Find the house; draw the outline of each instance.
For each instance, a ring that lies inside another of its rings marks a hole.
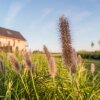
[[[5,49],[10,48],[10,50],[14,51],[17,50],[22,51],[26,51],[26,40],[22,35],[21,33],[16,31],[4,28],[0,27],[0,49],[4,49],[5,47]]]

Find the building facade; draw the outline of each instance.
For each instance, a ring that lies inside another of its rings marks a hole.
[[[3,49],[8,47],[9,49],[9,46],[11,50],[14,51],[16,50],[21,51],[26,51],[26,40],[22,35],[20,32],[15,31],[3,28],[0,28],[0,48]]]

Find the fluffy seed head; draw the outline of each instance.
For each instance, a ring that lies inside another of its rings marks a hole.
[[[31,58],[31,57],[30,53],[26,53],[25,56],[25,60],[26,58],[27,65],[31,67],[31,63],[32,65],[31,61],[32,63]]]
[[[73,53],[73,61],[75,64],[76,66],[78,58],[77,56],[77,53],[74,48],[72,49]]]
[[[25,63],[27,69],[30,70],[32,65],[31,57],[30,53],[27,52],[25,55],[25,61],[26,65]]]
[[[48,50],[46,46],[44,46],[44,51],[47,59],[49,62],[49,60],[51,57],[51,55]]]
[[[95,71],[95,64],[92,63],[90,67],[91,67],[91,72],[94,73]]]
[[[28,52],[24,55],[24,61],[23,59],[22,64],[27,70],[28,71],[32,70],[32,72],[34,72],[34,68],[35,66],[32,62],[32,58],[31,57],[32,53]]]
[[[81,56],[82,55],[78,55],[77,63],[80,64],[84,61],[83,60]]]
[[[52,77],[55,78],[56,74],[56,66],[55,62],[54,57],[51,57],[51,58],[48,63],[49,63],[49,72]]]
[[[4,65],[2,60],[0,58],[0,73],[4,73],[5,71]]]
[[[60,16],[59,22],[59,26],[60,36],[62,47],[63,56],[65,64],[65,65],[70,67],[71,71],[72,72],[76,72],[76,66],[73,60],[73,55],[74,57],[73,53],[71,39],[71,34],[70,33],[68,20],[63,16],[61,18]]]
[[[8,53],[7,57],[8,59],[8,61],[9,59],[11,63],[12,63],[14,71],[17,73],[21,72],[20,71],[21,66],[20,65],[16,57],[13,53]]]
[[[44,47],[44,51],[48,62],[48,66],[49,72],[52,78],[54,79],[56,75],[56,64],[54,58],[54,56],[53,58],[45,45]]]
[[[22,66],[26,68],[28,70],[30,70],[30,68],[27,64],[25,60],[22,60]]]

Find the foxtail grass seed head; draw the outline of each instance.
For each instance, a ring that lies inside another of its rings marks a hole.
[[[25,60],[22,60],[22,66],[26,68],[28,70],[30,70],[30,68],[27,64]]]
[[[5,69],[3,61],[0,59],[0,73],[2,73],[2,75],[5,71]]]
[[[91,67],[91,72],[94,73],[95,71],[95,66],[96,68],[95,64],[92,63],[90,67]]]
[[[48,62],[48,66],[49,72],[52,78],[54,79],[56,75],[56,64],[54,58],[54,56],[53,58],[45,45],[44,47],[44,51]]]
[[[72,64],[70,68],[71,69],[71,73],[75,73],[76,71],[76,65],[74,64]]]
[[[76,65],[77,64],[77,60],[78,60],[77,54],[74,48],[72,49],[73,53],[73,61],[75,64]]]
[[[25,60],[24,64],[25,62],[25,67],[29,70],[31,70],[32,64],[32,62],[30,53],[27,52],[25,55]]]
[[[49,65],[49,72],[52,77],[55,78],[56,74],[56,66],[55,62],[54,57],[51,57],[51,58],[48,63]]]
[[[83,60],[81,56],[82,55],[78,55],[77,63],[80,64],[82,64]]]
[[[19,73],[21,68],[21,67],[16,57],[13,53],[8,53],[7,58],[9,59],[7,60],[11,60],[10,61],[13,66],[14,71],[17,73]]]
[[[27,72],[28,71],[32,70],[33,73],[35,70],[35,65],[33,63],[31,67],[29,66],[28,65],[26,61],[24,60],[22,61],[22,65],[25,69],[26,67]]]
[[[69,25],[68,20],[64,17],[66,16],[61,16],[59,20],[59,25],[60,37],[61,41],[62,49],[63,56],[65,65],[70,67],[72,73],[76,72],[76,66],[73,60],[73,52],[72,48],[71,35],[69,27]]]
[[[20,100],[29,100],[28,96],[25,92],[24,95],[22,99]]]
[[[35,70],[35,66],[32,62],[32,56],[31,58],[32,52],[26,52],[25,57],[24,55],[24,60],[22,61],[22,65],[28,70],[26,71],[31,71],[31,69],[33,73]]]
[[[51,56],[51,55],[48,50],[46,46],[44,44],[44,51],[47,59],[49,62],[49,60]]]

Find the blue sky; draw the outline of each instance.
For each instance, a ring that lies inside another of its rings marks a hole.
[[[68,19],[70,24],[70,28],[72,36],[73,47],[77,50],[91,50],[91,41],[94,41],[95,45],[96,46],[92,49],[96,50],[100,48],[98,45],[98,41],[100,40],[100,0],[0,0],[0,27],[3,27],[12,29],[18,31],[20,31],[25,38],[27,39],[29,46],[32,50],[42,50],[44,44],[45,45],[51,50],[49,51],[56,52],[61,51],[61,46],[59,36],[59,30],[58,28],[59,18],[61,15],[65,15]]]

